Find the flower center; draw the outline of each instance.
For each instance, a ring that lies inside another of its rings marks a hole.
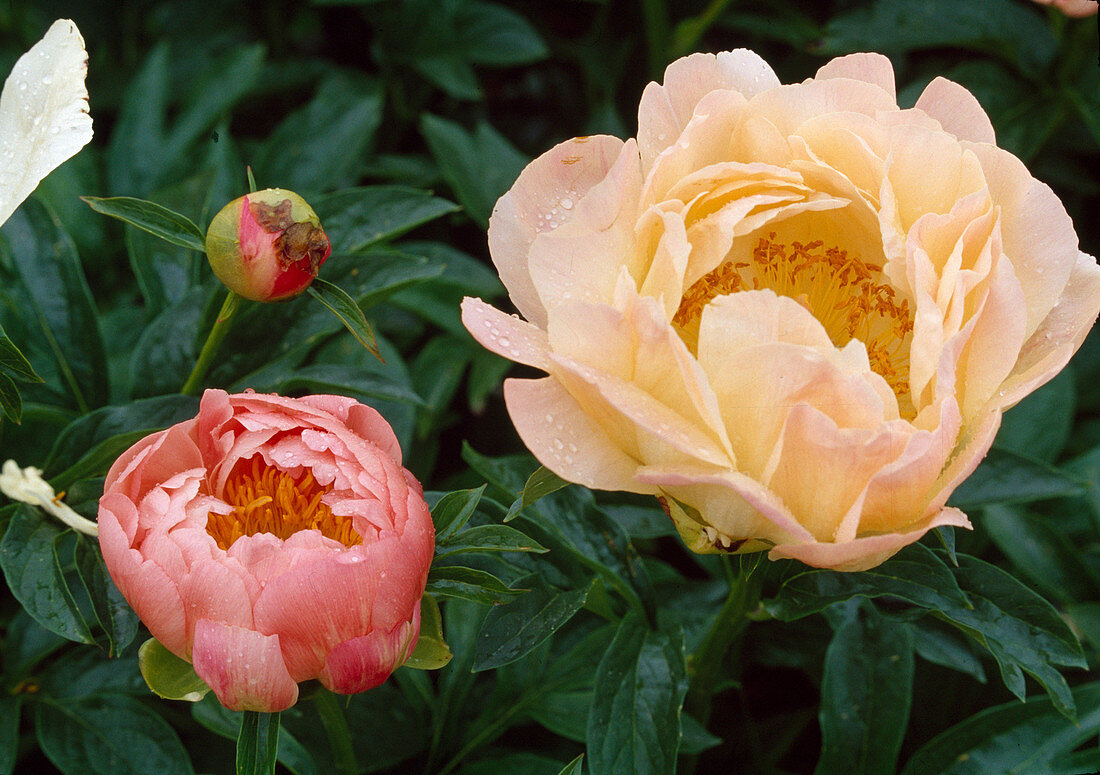
[[[805,244],[795,241],[788,245],[776,241],[776,232],[760,239],[748,262],[727,261],[700,278],[688,288],[672,321],[690,346],[697,342],[699,322],[704,308],[716,297],[746,290],[768,289],[796,300],[820,321],[834,344],[840,347],[857,338],[865,344],[872,369],[887,381],[905,411],[909,406],[909,350],[907,341],[914,324],[907,299],[896,301],[894,288],[881,280],[882,266],[867,263],[837,247],[825,248],[821,239]]]
[[[234,508],[230,514],[209,513],[207,521],[207,532],[214,538],[221,549],[226,550],[241,536],[268,533],[285,540],[295,533],[304,530],[317,529],[325,536],[350,546],[361,544],[363,539],[353,528],[351,516],[336,516],[320,498],[333,488],[318,484],[308,469],[298,480],[286,472],[265,464],[260,456],[256,456],[233,472],[226,484],[222,499]]]

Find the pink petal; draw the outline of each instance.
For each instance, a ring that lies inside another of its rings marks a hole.
[[[278,712],[293,706],[298,698],[298,686],[291,677],[283,660],[277,635],[264,635],[253,630],[200,618],[196,624],[192,663],[197,674],[214,692],[222,704],[229,710],[240,711]]]
[[[818,69],[815,79],[846,78],[871,83],[881,88],[896,102],[895,78],[892,64],[886,56],[876,53],[855,53],[835,58]]]
[[[211,559],[200,560],[192,565],[188,574],[179,581],[179,593],[184,602],[184,607],[189,635],[193,630],[197,621],[204,619],[248,629],[253,628],[252,602],[249,588],[236,570],[230,569],[222,554],[222,562]]]
[[[960,139],[980,143],[996,144],[994,129],[986,113],[972,93],[960,84],[942,77],[937,77],[928,84],[914,106],[940,122],[944,129]]]
[[[366,635],[340,643],[326,657],[324,668],[319,676],[320,682],[333,692],[343,694],[353,694],[374,688],[382,684],[391,673],[407,659],[415,643],[419,629],[419,603],[411,621],[403,621],[390,631],[376,630]]]

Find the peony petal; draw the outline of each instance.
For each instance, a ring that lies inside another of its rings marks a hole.
[[[87,70],[87,55],[81,35],[72,20],[62,19],[54,22],[43,38],[18,60],[6,81],[0,99],[0,156],[3,166],[0,170],[0,225],[6,220],[46,175],[81,149],[92,138],[92,120],[88,113],[88,95],[84,83]]]
[[[873,84],[882,89],[896,102],[896,92],[893,66],[886,56],[876,53],[855,53],[835,58],[821,67],[816,74],[816,79],[846,78]]]
[[[936,77],[925,88],[914,106],[938,121],[944,129],[960,139],[980,143],[996,144],[994,129],[987,115],[976,98],[969,90],[957,83],[942,77]]]
[[[844,543],[821,543],[785,544],[774,547],[769,554],[769,559],[793,558],[815,567],[851,572],[866,570],[882,563],[907,545],[916,542],[930,529],[942,526],[950,526],[971,529],[972,525],[964,513],[955,508],[944,508],[923,527],[909,532],[863,537]]]
[[[605,136],[572,139],[556,146],[533,161],[525,168],[510,190],[497,202],[489,222],[488,237],[490,253],[512,301],[526,319],[540,327],[545,326],[545,310],[535,290],[528,266],[528,252],[537,235],[561,224],[562,200],[567,198],[571,208],[591,189],[605,178],[626,149],[627,144],[617,138]]]
[[[282,656],[277,635],[264,635],[253,630],[200,618],[196,624],[192,663],[196,673],[214,692],[223,706],[232,711],[280,712],[294,705],[298,698],[298,688],[288,671]]]
[[[650,83],[643,92],[638,111],[638,140],[645,168],[649,169],[653,159],[663,150],[676,141],[691,118],[699,101],[708,93],[719,90],[735,91],[747,98],[780,85],[770,66],[758,55],[746,48],[717,54],[698,53],[676,60],[666,68],[662,84]]]
[[[547,336],[542,330],[513,316],[505,314],[477,298],[465,297],[461,305],[462,322],[473,337],[483,346],[501,356],[522,364],[549,371]]]
[[[596,489],[653,492],[650,488],[641,487],[632,480],[639,464],[616,445],[606,431],[587,414],[557,380],[552,377],[538,380],[509,379],[504,382],[504,394],[509,413],[522,441],[541,463],[565,480]]]
[[[420,615],[419,600],[411,621],[403,621],[390,631],[376,629],[369,634],[340,643],[327,656],[319,679],[326,688],[339,694],[352,694],[369,690],[382,684],[397,667],[404,663],[415,644],[419,628]]]

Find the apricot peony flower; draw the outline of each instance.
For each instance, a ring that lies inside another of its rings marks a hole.
[[[92,120],[88,113],[88,96],[85,84],[87,57],[83,40],[74,22],[64,19],[55,21],[42,39],[18,60],[5,82],[0,102],[0,224],[4,223],[46,175],[81,149],[92,138]]]
[[[392,430],[376,411],[345,397],[321,395],[295,399],[250,393],[233,395],[210,389],[203,395],[198,416],[141,440],[118,459],[109,472],[99,510],[99,539],[106,565],[115,583],[157,640],[192,666],[228,709],[278,711],[296,703],[299,682],[314,678],[336,693],[357,693],[377,686],[408,658],[418,638],[421,600],[433,551],[433,524],[419,484],[401,464],[401,452]]]
[[[759,55],[740,50],[678,59],[642,95],[637,141],[601,136],[567,140],[532,162],[496,207],[488,230],[491,255],[524,321],[470,298],[463,301],[463,322],[483,346],[551,376],[505,382],[507,406],[521,438],[545,466],[567,480],[595,488],[656,494],[691,549],[701,552],[770,550],[771,558],[792,557],[815,566],[857,571],[877,564],[937,525],[970,526],[965,514],[944,503],[990,448],[1003,411],[1058,373],[1082,342],[1100,307],[1100,272],[1094,259],[1080,252],[1073,226],[1059,200],[1012,155],[996,147],[992,125],[970,91],[939,77],[927,87],[912,110],[898,108],[890,60],[873,53],[833,59],[803,84],[782,85]]]
[[[1071,17],[1083,18],[1097,14],[1099,6],[1097,0],[1034,0],[1034,2],[1055,7],[1065,15]]]

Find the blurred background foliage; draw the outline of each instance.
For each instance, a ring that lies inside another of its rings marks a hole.
[[[321,275],[351,293],[375,327],[385,364],[370,359],[332,317],[304,299],[242,312],[208,384],[232,390],[345,393],[379,408],[396,429],[408,465],[432,493],[461,492],[439,508],[467,530],[498,524],[537,464],[524,454],[504,410],[499,384],[513,366],[477,346],[460,325],[457,302],[467,294],[507,304],[486,252],[485,229],[493,205],[531,158],[564,139],[589,133],[635,134],[637,97],[670,61],[689,52],[752,47],[788,82],[806,79],[831,56],[871,49],[891,56],[903,107],[939,74],[970,87],[989,113],[1001,146],[1019,155],[1066,203],[1086,252],[1100,252],[1100,83],[1096,19],[1072,20],[1023,0],[832,0],[778,3],[761,0],[341,0],[291,1],[15,0],[0,4],[0,71],[5,73],[56,17],[75,19],[90,49],[88,84],[96,134],[91,146],[50,176],[0,234],[0,323],[45,381],[20,384],[23,424],[0,424],[0,458],[40,467],[73,507],[92,517],[105,470],[119,452],[143,434],[194,414],[195,400],[178,394],[221,300],[202,255],[93,213],[78,195],[151,198],[204,226],[225,202],[247,191],[246,164],[260,185],[293,189],[310,200],[335,244]],[[665,668],[664,694],[634,698],[637,714],[653,705],[652,771],[721,772],[878,772],[1006,772],[1026,746],[1040,751],[1020,772],[1087,772],[1097,764],[1100,692],[1082,669],[1054,678],[1042,666],[1082,664],[1070,629],[1095,667],[1100,636],[1100,339],[1095,332],[1068,371],[1008,414],[994,453],[951,501],[974,515],[976,532],[957,536],[959,550],[993,564],[947,570],[955,536],[898,557],[931,573],[951,573],[968,593],[1001,589],[1018,605],[982,624],[944,614],[953,603],[870,582],[826,608],[823,578],[782,562],[758,571],[768,608],[726,664],[712,712],[678,712],[687,678],[668,653],[694,652],[726,594],[722,567],[715,558],[687,555],[653,502],[564,490],[525,508],[517,524],[549,554],[481,553],[457,567],[494,574],[510,591],[458,571],[435,576],[454,662],[436,676],[402,670],[382,688],[353,698],[347,708],[361,768],[368,772],[555,773],[583,751],[593,772],[626,772],[593,746],[593,734],[620,740],[603,681],[634,674],[606,655],[633,653],[632,669]],[[133,665],[136,623],[110,591],[88,542],[43,521],[32,509],[7,507],[0,511],[9,527],[0,556],[12,595],[4,596],[0,772],[87,772],[98,755],[122,772],[221,772],[230,761],[237,722],[210,698],[193,706],[152,700]],[[327,744],[311,704],[285,713],[282,764],[297,775],[332,771]],[[1039,679],[1051,694],[1022,704],[1023,669]],[[539,626],[519,645],[508,639],[528,619]],[[1076,700],[1078,725],[1069,733],[1060,714]],[[103,728],[132,730],[119,751]],[[445,570],[463,548],[460,540],[436,561]],[[71,648],[64,638],[101,646]],[[32,601],[31,587],[54,596]]]

